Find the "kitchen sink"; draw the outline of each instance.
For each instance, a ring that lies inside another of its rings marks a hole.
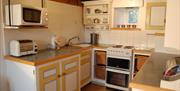
[[[91,44],[85,44],[81,43],[83,44],[76,44],[72,46],[78,47],[82,47],[82,48],[91,46]]]
[[[57,52],[58,54],[62,54],[69,53],[80,50],[81,48],[82,47],[74,46],[67,46],[60,48]]]

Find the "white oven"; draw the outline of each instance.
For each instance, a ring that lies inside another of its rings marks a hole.
[[[131,80],[133,73],[132,75],[133,62],[134,64],[133,59],[133,53],[132,49],[134,48],[128,46],[128,49],[127,47],[119,46],[114,46],[116,47],[111,47],[107,49],[107,58],[106,75],[106,86],[112,88],[120,90],[123,90],[128,91],[129,89],[129,81]]]

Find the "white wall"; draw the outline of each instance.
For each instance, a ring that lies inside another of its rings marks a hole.
[[[6,29],[5,32],[6,50],[6,54],[9,54],[9,41],[15,39],[32,39],[36,41],[37,41],[38,44],[40,49],[44,49],[47,48],[50,43],[51,38],[54,34],[58,36],[61,36],[67,39],[68,39],[74,36],[80,36],[82,42],[84,39],[83,29],[82,20],[82,7],[75,6],[61,3],[56,2],[48,0],[45,0],[45,6],[48,10],[49,21],[48,28],[49,29],[22,29],[14,30]],[[21,3],[38,7],[41,7],[41,0],[12,0],[12,3]]]
[[[2,13],[2,0],[0,0],[0,91],[7,91],[4,89],[5,83],[4,84],[5,79],[4,81],[5,74],[4,76],[5,69],[4,60],[3,61],[4,47],[4,37],[3,26],[2,21],[3,23],[2,16],[3,16]]]
[[[152,47],[156,49],[156,51],[161,52],[171,53],[176,54],[180,54],[180,51],[174,49],[164,48],[164,37],[162,36],[158,36],[146,35],[148,34],[152,34],[156,32],[164,32],[164,29],[163,31],[159,30],[145,30],[145,26],[146,12],[146,4],[144,4],[144,7],[141,7],[139,10],[139,16],[138,27],[142,29],[142,31],[110,31],[94,31],[100,34],[99,43],[108,44],[117,44],[128,45],[132,45],[138,47]],[[86,31],[85,34],[85,40],[86,42],[90,42],[90,33],[94,32],[92,31]],[[145,0],[145,3],[148,2],[164,2],[167,0]]]
[[[55,34],[59,36],[62,36],[68,39],[71,37],[76,36],[80,36],[82,42],[84,39],[83,27],[82,22],[82,8],[77,6],[70,5],[56,2],[48,0],[45,0],[46,2],[45,6],[47,7],[49,16],[49,22],[48,29],[43,29],[45,28],[40,29],[36,28],[30,29],[17,29],[19,30],[11,29],[5,29],[3,34],[5,35],[5,55],[8,55],[9,53],[9,44],[10,40],[17,39],[32,39],[38,42],[38,44],[41,50],[42,49],[47,48],[50,43],[50,41],[51,37]],[[34,6],[39,7],[41,6],[40,2],[42,1],[40,0],[10,0],[14,3],[21,3],[30,5]],[[8,84],[5,77],[4,79],[3,77],[4,81],[0,81],[4,83],[3,90],[0,89],[0,91],[8,91]],[[6,74],[5,72],[5,68],[6,68],[4,64],[3,65],[1,59],[0,62],[0,72],[2,72],[2,74]],[[4,1],[3,5],[7,4],[7,0],[2,0]],[[4,71],[3,73],[2,69],[3,67]],[[1,46],[0,46],[1,48],[3,47]],[[0,30],[1,32],[1,27]],[[1,2],[0,4],[2,4]],[[1,12],[0,14],[2,14]],[[1,22],[1,18],[0,20]],[[2,43],[1,41],[0,43]]]
[[[167,47],[175,48],[180,50],[180,0],[166,0],[168,1],[167,8],[168,6],[167,11],[167,18],[166,22],[167,20],[166,30],[165,45]]]

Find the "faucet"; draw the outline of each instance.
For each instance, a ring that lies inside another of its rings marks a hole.
[[[78,40],[79,41],[80,41],[80,37],[79,36],[75,36],[71,38],[70,38],[67,43],[66,46],[69,46],[70,45],[72,40],[77,38]]]

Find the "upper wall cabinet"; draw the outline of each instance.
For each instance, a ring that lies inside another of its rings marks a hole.
[[[143,6],[143,0],[113,0],[113,2],[112,6],[115,7],[139,7]]]
[[[140,30],[142,29],[138,28],[138,22],[139,18],[138,20],[139,14],[139,7],[143,6],[143,0],[113,0],[112,5],[112,21],[111,26],[112,30]]]
[[[138,21],[139,9],[138,7],[125,7],[127,8],[123,7],[119,7],[121,8],[115,8],[111,11],[113,11],[112,14],[113,14],[112,17],[112,26],[111,24],[112,30],[140,30],[137,25],[138,25]]]
[[[110,24],[111,6],[111,2],[107,0],[102,0],[100,1],[89,1],[83,2],[84,6],[84,10],[83,12],[84,16],[83,20],[84,19],[85,30],[109,30]]]
[[[167,0],[167,10],[166,21],[165,36],[165,47],[173,48],[178,49],[180,50],[180,0]]]
[[[52,1],[56,1],[57,2],[69,4],[79,6],[81,6],[81,0],[50,0]]]
[[[166,14],[166,2],[150,2],[152,3],[147,3],[146,12],[146,29],[149,30],[164,30],[165,28]]]

